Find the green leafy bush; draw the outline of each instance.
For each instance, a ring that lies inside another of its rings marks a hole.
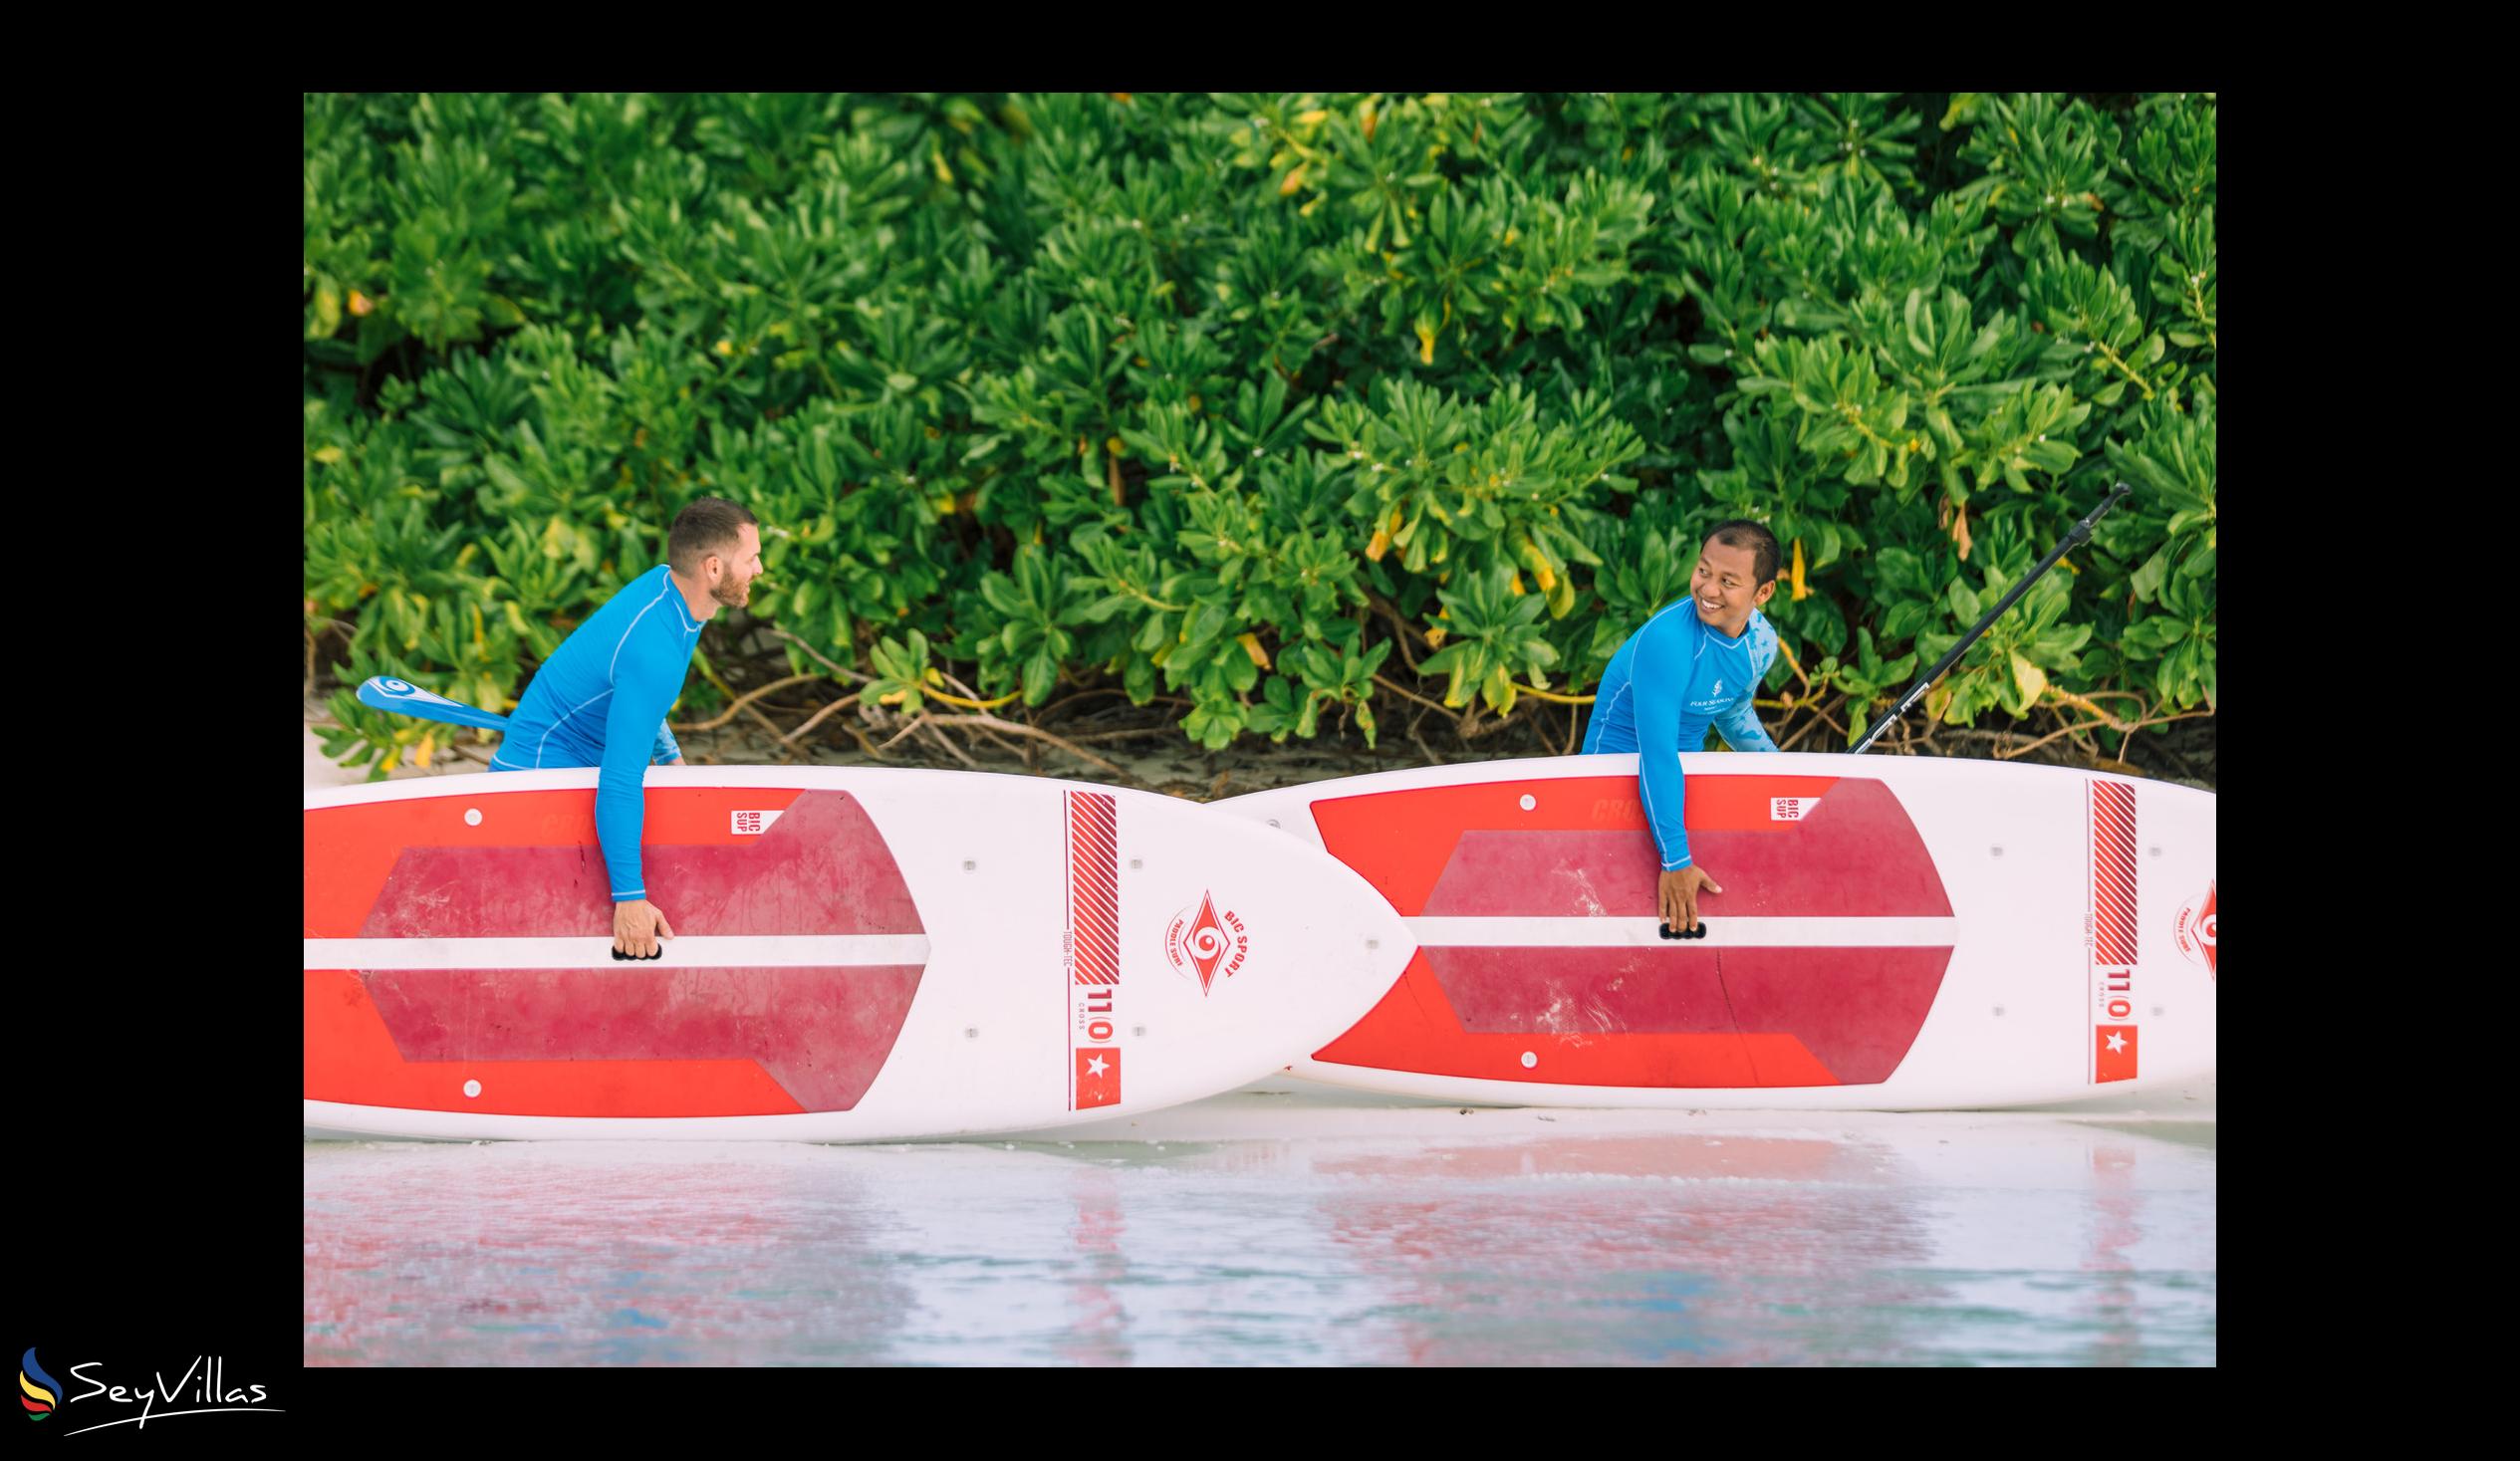
[[[2215,104],[2210,96],[1815,95],[308,96],[305,101],[305,491],[307,627],[345,680],[380,669],[503,710],[568,629],[660,554],[664,523],[701,492],[747,502],[770,528],[752,613],[787,632],[792,669],[866,674],[865,704],[915,714],[950,674],[1035,710],[1080,687],[1185,700],[1182,732],[1208,748],[1353,724],[1371,740],[1396,681],[1475,716],[1588,689],[1627,633],[1684,589],[1700,532],[1730,515],[1769,522],[1791,559],[1769,612],[1788,646],[1768,684],[1852,735],[2119,478],[2137,495],[1951,672],[1930,706],[1947,723],[2048,711],[2117,727],[2214,705]],[[428,754],[433,733],[365,712],[338,695],[337,754]]]

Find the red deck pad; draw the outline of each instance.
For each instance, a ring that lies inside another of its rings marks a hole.
[[[613,916],[609,880],[593,830],[593,791],[483,794],[479,827],[464,824],[460,799],[434,799],[313,811],[307,814],[307,932],[310,937],[610,936]],[[681,931],[725,936],[917,933],[923,930],[897,865],[863,808],[847,793],[713,788],[650,790],[641,861],[649,892]],[[736,810],[784,812],[762,835],[738,836],[728,830]]]
[[[1880,1084],[1894,1073],[1932,1009],[1952,948],[1713,948],[1675,944],[1667,947],[1521,946],[1420,948],[1389,995],[1315,1060],[1372,1069],[1553,1085],[1671,1089]],[[1659,864],[1631,776],[1443,786],[1325,800],[1313,805],[1328,850],[1375,883],[1404,916],[1653,917]],[[1875,779],[1701,774],[1688,779],[1687,819],[1694,857],[1734,890],[1699,900],[1710,921],[1734,917],[1951,917],[1952,908],[1925,845],[1893,793]],[[1778,799],[1793,799],[1793,821],[1774,816]]]
[[[851,968],[307,971],[305,1096],[344,1103],[514,1114],[659,1117],[770,1114],[852,1109],[873,1082],[896,1040],[920,980],[918,966],[859,966]],[[481,1082],[477,1097],[463,1095],[467,1078]]]
[[[1691,830],[1691,857],[1733,891],[1701,894],[1699,908],[1705,916],[1950,917],[1950,903],[1920,838],[1893,796],[1880,782],[1844,779],[1806,819],[1756,831]],[[1422,911],[1437,916],[1655,916],[1660,859],[1648,832],[1463,831]],[[1706,779],[1691,778],[1692,793]]]
[[[1321,800],[1311,806],[1329,852],[1370,879],[1403,917],[1421,914],[1463,832],[1647,832],[1635,776],[1541,779],[1413,789]],[[1771,835],[1801,825],[1771,820],[1771,798],[1791,798],[1806,802],[1824,796],[1840,783],[1828,777],[1698,775],[1688,779],[1686,822],[1693,842],[1701,832],[1726,831]],[[1520,805],[1525,795],[1534,802],[1528,810]],[[1648,842],[1646,856],[1659,868]]]
[[[1520,1033],[1475,1033],[1464,1030],[1448,1003],[1425,950],[1419,950],[1390,994],[1353,1029],[1314,1055],[1317,1061],[1376,1069],[1494,1080],[1584,1086],[1651,1088],[1722,1088],[1835,1085],[1839,1080],[1790,1034],[1671,1033],[1566,1038]],[[1539,1057],[1532,1068],[1520,1064],[1525,1052]]]
[[[1455,947],[1425,950],[1430,969],[1465,1032],[1601,1038],[1664,1034],[1789,1036],[1824,1069],[1827,1079],[1812,1081],[1808,1071],[1761,1071],[1744,1085],[1879,1084],[1894,1071],[1931,1008],[1950,949],[1540,949]],[[1600,1085],[1567,1077],[1563,1055],[1543,1052],[1542,1067],[1499,1078]]]

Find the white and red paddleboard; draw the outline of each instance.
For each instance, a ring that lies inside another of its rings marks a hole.
[[[1363,1020],[1289,1069],[1318,1081],[1399,1095],[1508,1103],[1899,1109],[2035,1103],[2178,1086],[2215,1070],[2214,795],[2173,785],[2021,764],[1916,758],[1721,753],[1683,756],[1691,854],[1728,891],[1700,896],[1704,939],[1663,940],[1654,913],[1659,860],[1641,810],[1634,754],[1490,762],[1365,776],[1233,798],[1209,807],[1325,850],[1367,877],[1407,921],[1416,946],[1401,976]]]
[[[1136,1113],[1230,1090],[1347,1030],[1390,985],[1410,950],[1401,920],[1354,871],[1274,833],[1159,796],[1031,778],[921,770],[659,768],[647,772],[642,871],[677,934],[654,963],[613,960],[608,880],[594,825],[595,770],[512,773],[308,792],[305,801],[305,1124],[320,1131],[438,1138],[642,1137],[896,1139],[1035,1127]]]

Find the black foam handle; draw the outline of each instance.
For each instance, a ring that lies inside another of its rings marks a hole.
[[[1700,918],[1694,931],[1675,931],[1668,923],[1657,923],[1658,934],[1664,939],[1702,939],[1706,934],[1708,925],[1706,919]]]
[[[611,951],[614,961],[651,961],[661,958],[661,946],[656,953],[644,956],[629,955],[616,948]]]

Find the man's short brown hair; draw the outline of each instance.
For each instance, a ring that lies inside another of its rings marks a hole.
[[[697,576],[704,559],[712,554],[726,556],[740,543],[740,527],[757,524],[757,518],[743,506],[724,499],[705,497],[693,500],[676,515],[669,529],[666,560],[673,571],[688,577]]]

